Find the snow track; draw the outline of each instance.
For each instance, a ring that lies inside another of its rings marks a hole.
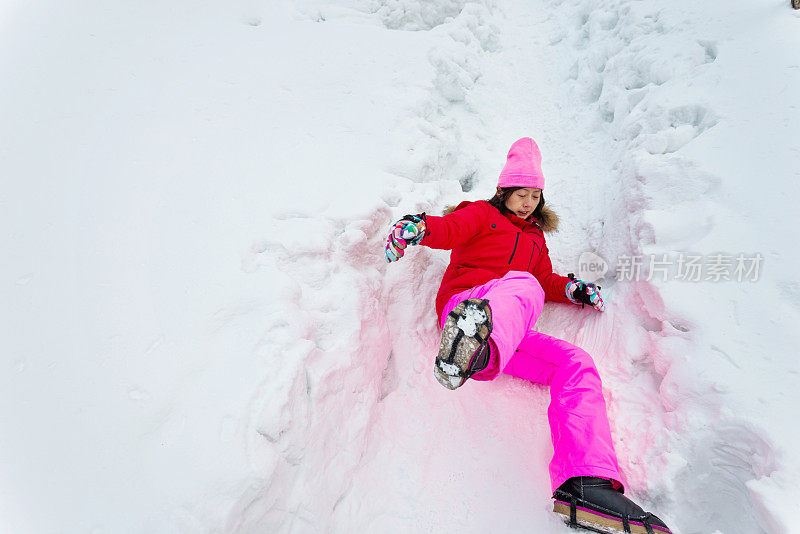
[[[720,178],[679,152],[720,122],[708,96],[675,90],[707,75],[718,54],[718,44],[659,8],[621,1],[599,7],[591,2],[543,2],[539,9],[491,2],[393,2],[346,6],[391,29],[432,32],[432,44],[428,57],[434,71],[429,95],[397,129],[397,153],[386,169],[410,181],[400,183],[384,195],[392,220],[408,212],[437,211],[475,189],[478,198],[489,196],[506,146],[519,136],[533,135],[544,148],[550,200],[562,217],[564,231],[549,240],[557,271],[575,270],[573,258],[586,249],[607,258],[669,250],[690,250],[714,229],[710,212],[720,204]],[[355,337],[380,340],[382,351],[366,342],[358,345],[357,356],[340,356],[365,365],[355,390],[369,390],[367,416],[346,421],[359,440],[347,440],[350,459],[340,482],[323,482],[328,501],[316,500],[313,512],[281,477],[268,481],[269,491],[294,496],[282,509],[305,509],[307,524],[298,530],[294,515],[275,513],[251,524],[277,531],[400,531],[451,530],[479,532],[498,527],[497,517],[512,517],[501,531],[527,531],[522,525],[551,525],[548,531],[563,532],[548,514],[546,466],[550,433],[541,415],[547,402],[546,390],[503,378],[491,384],[474,384],[455,395],[434,391],[429,368],[439,333],[429,312],[446,256],[426,249],[414,250],[368,283],[384,285],[377,311],[382,330],[363,320]],[[604,378],[614,434],[630,494],[682,532],[763,532],[766,524],[781,528],[781,520],[747,488],[776,472],[778,455],[763,429],[726,411],[718,382],[699,373],[690,358],[706,356],[691,316],[665,306],[660,293],[671,288],[653,281],[610,282],[603,285],[613,305],[603,316],[561,305],[547,310],[537,328],[580,345],[594,356]],[[318,21],[334,20],[343,5],[313,4]],[[378,250],[385,229],[376,221],[389,213],[382,207],[367,238]],[[316,406],[324,412],[341,410],[344,389]],[[292,415],[290,426],[317,425],[314,417]],[[491,471],[495,484],[481,485],[473,473]],[[306,462],[309,474],[326,463],[324,456]],[[497,422],[524,419],[532,426],[522,429]],[[332,330],[348,329],[344,316],[329,326]],[[515,469],[525,456],[529,459],[528,470]],[[309,436],[298,435],[297,443],[307,443]],[[447,488],[432,494],[428,486]],[[516,487],[514,498],[503,490]],[[341,261],[330,255],[331,266]]]

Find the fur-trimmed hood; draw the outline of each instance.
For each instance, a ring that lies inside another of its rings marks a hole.
[[[543,232],[547,233],[557,231],[559,223],[559,218],[557,214],[549,207],[546,205],[542,207],[541,215],[542,213],[542,220],[538,222]]]
[[[556,231],[558,229],[559,221],[559,216],[548,206],[546,205],[542,207],[542,220],[534,220],[544,233],[548,233]],[[444,210],[443,215],[447,215],[453,212],[459,206],[449,206]]]

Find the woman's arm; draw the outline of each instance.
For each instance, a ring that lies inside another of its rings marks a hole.
[[[437,249],[452,249],[466,243],[480,231],[481,226],[485,223],[489,206],[484,202],[470,202],[461,204],[451,213],[444,216],[436,216],[426,215],[426,233],[420,244]]]

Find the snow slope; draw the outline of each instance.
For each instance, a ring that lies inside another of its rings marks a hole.
[[[800,462],[794,453],[800,285],[791,275],[800,258],[791,238],[800,177],[798,17],[783,1],[733,2],[720,6],[678,0],[667,5],[633,1],[310,0],[261,2],[237,0],[221,4],[6,3],[0,9],[0,206],[2,210],[2,406],[0,410],[0,531],[18,533],[81,532],[567,532],[549,510],[547,389],[508,377],[447,392],[433,380],[431,366],[439,338],[432,306],[448,254],[419,247],[396,264],[384,265],[381,248],[388,224],[400,216],[490,196],[509,145],[520,136],[533,136],[543,150],[548,199],[563,221],[548,243],[557,272],[577,271],[580,253],[592,251],[610,264],[603,285],[606,313],[550,303],[536,328],[584,347],[594,356],[603,378],[614,437],[630,494],[681,533],[793,533]],[[681,281],[674,277],[626,280],[615,275],[621,256],[762,254],[758,281]]]

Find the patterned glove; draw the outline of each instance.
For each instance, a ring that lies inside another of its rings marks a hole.
[[[601,287],[592,283],[588,283],[576,278],[572,272],[567,275],[571,281],[567,284],[565,292],[568,299],[575,304],[583,306],[587,304],[593,307],[599,311],[604,311],[604,304],[600,294]]]
[[[417,245],[424,238],[426,229],[425,218],[425,213],[415,215],[407,215],[392,225],[390,235],[388,236],[385,248],[385,256],[388,263],[399,260],[404,254],[405,248],[409,245]]]

